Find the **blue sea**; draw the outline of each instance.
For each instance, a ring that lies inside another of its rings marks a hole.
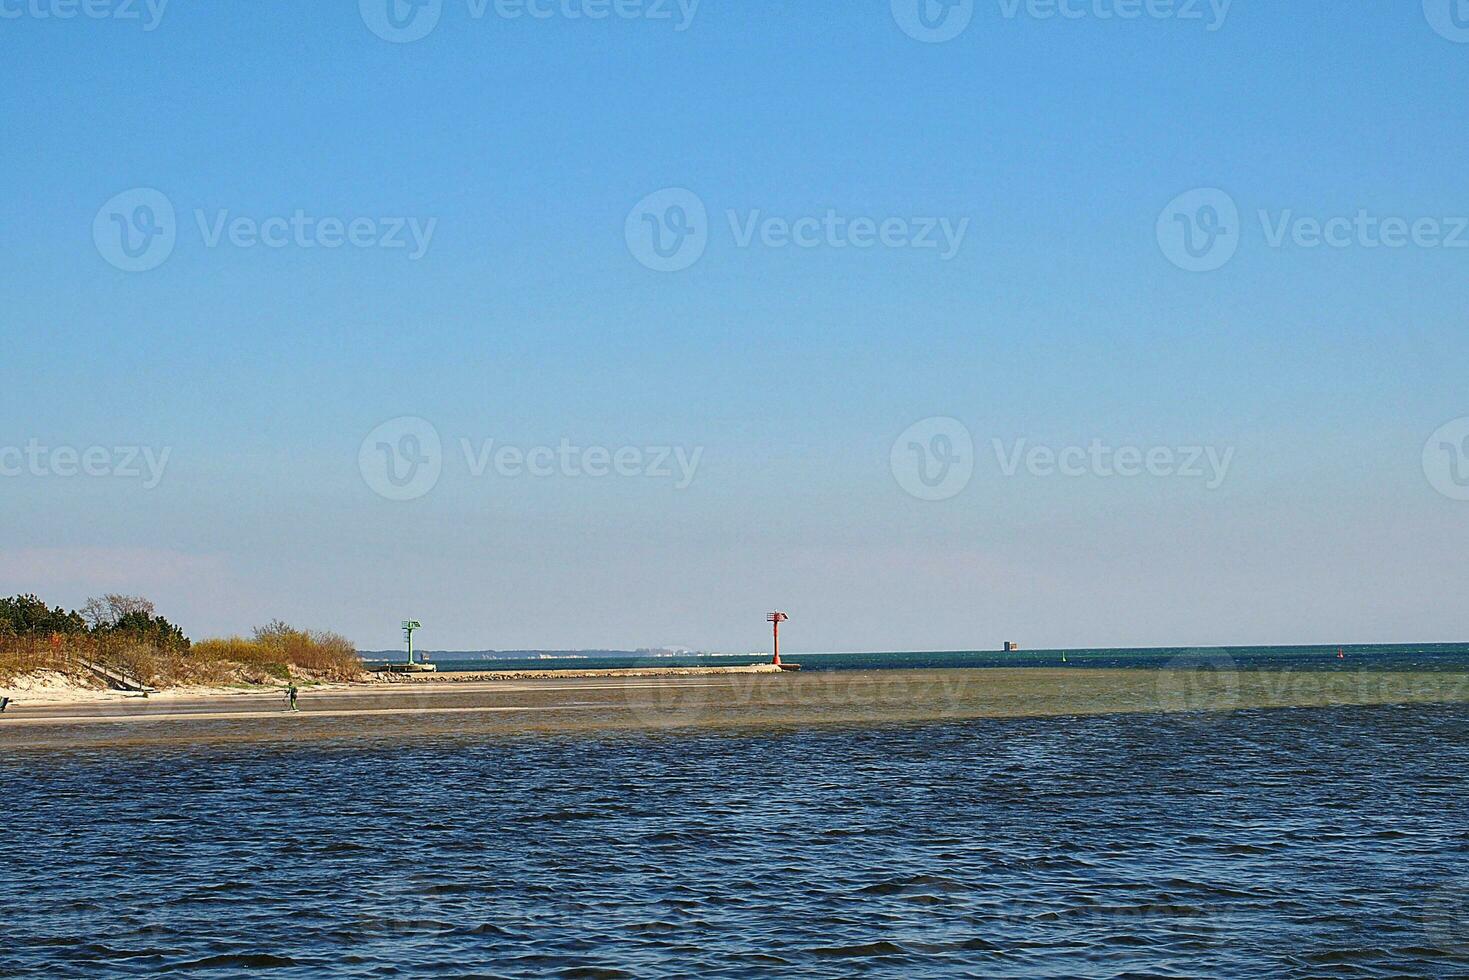
[[[1158,668],[1205,658],[1214,663],[1225,659],[1242,669],[1338,669],[1345,665],[1355,669],[1404,671],[1469,670],[1469,643],[1426,643],[1414,644],[1211,647],[1179,647],[1142,649],[1108,648],[1004,652],[982,651],[823,653],[783,651],[783,659],[800,663],[803,670],[858,670],[1007,667]],[[769,654],[674,654],[654,655],[562,652],[535,654],[521,652],[502,654],[430,654],[427,658],[443,671],[530,670],[579,670],[663,666],[735,666],[769,661]],[[372,663],[388,659],[387,654],[367,655]]]
[[[7,832],[0,840],[0,976],[619,977],[1438,977],[1469,976],[1469,704],[1424,704],[839,726],[746,731],[675,731],[310,741],[0,753],[0,793]],[[1059,664],[1059,655],[1042,653],[799,657],[816,670],[965,662]],[[1466,647],[1346,648],[1356,667],[1465,668]],[[1067,664],[1149,667],[1194,655],[1188,651],[1068,651]],[[1234,662],[1330,667],[1336,649],[1227,652]]]

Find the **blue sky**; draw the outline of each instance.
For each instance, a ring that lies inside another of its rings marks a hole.
[[[54,0],[3,0],[0,239],[5,384],[0,386],[0,592],[36,591],[71,606],[100,591],[145,592],[197,637],[239,631],[274,617],[344,632],[367,649],[394,646],[400,618],[417,616],[426,648],[683,645],[726,650],[760,649],[769,608],[788,608],[792,650],[1180,644],[1466,639],[1463,588],[1469,505],[1424,462],[1431,435],[1469,412],[1468,248],[1454,246],[1469,204],[1463,181],[1469,45],[1428,5],[1256,4],[1155,6],[1166,15],[1119,19],[1116,0],[1072,4],[1076,18],[1044,17],[1046,6],[975,2],[967,28],[933,44],[906,34],[891,3],[700,3],[692,15],[584,17],[584,0],[515,19],[452,0],[421,40],[384,41],[357,4],[167,4],[157,19],[42,17]],[[1059,450],[1074,446],[1233,450],[1225,477],[1064,475],[1000,465],[1019,443]],[[930,219],[966,225],[956,253],[824,236],[811,248],[739,240],[746,223],[831,215],[920,233]],[[442,446],[433,488],[407,501],[375,492],[368,433],[402,416],[427,420]],[[916,422],[955,418],[972,441],[971,477],[943,500],[918,499],[893,443]],[[363,241],[433,224],[425,249],[209,243],[217,223],[290,217],[367,227]],[[637,450],[639,476],[533,475],[466,460],[463,443]],[[638,203],[672,187],[706,209],[696,261],[667,273],[640,262]],[[1196,188],[1222,194],[1240,214],[1217,269],[1186,271],[1166,238],[1170,203]],[[156,268],[128,272],[105,229],[134,219],[138,188],[156,190],[174,211],[174,244]],[[128,471],[123,447],[169,452],[161,478],[71,475],[64,459],[5,469],[28,446],[107,449],[107,469]],[[1312,246],[1309,222],[1361,215],[1423,225],[1418,243],[1386,248],[1354,227],[1339,246]],[[700,453],[689,485],[649,471],[660,447]]]

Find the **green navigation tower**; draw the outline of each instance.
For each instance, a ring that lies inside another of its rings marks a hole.
[[[421,628],[421,622],[414,620],[405,620],[400,623],[405,634],[407,645],[407,668],[410,670],[416,669],[416,665],[413,652],[413,632]]]

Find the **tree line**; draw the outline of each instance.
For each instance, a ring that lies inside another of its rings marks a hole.
[[[79,610],[67,610],[59,606],[50,606],[33,593],[0,599],[0,638],[36,638],[89,636],[99,639],[124,639],[145,643],[156,648],[187,651],[192,644],[181,628],[157,613],[153,603],[144,597],[113,594],[92,598]]]

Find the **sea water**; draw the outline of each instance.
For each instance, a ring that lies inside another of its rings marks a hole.
[[[368,977],[398,975],[613,977],[879,976],[1184,977],[1452,976],[1469,974],[1469,704],[1434,704],[1016,719],[720,733],[690,731],[379,741],[10,753],[0,758],[0,976],[122,976],[174,971],[203,976]]]
[[[783,653],[783,659],[800,662],[804,670],[863,670],[1025,666],[1095,668],[1163,668],[1204,660],[1213,663],[1229,662],[1242,669],[1338,669],[1344,660],[1353,669],[1408,671],[1438,670],[1469,671],[1469,643],[1422,643],[1412,644],[1281,646],[1062,649],[1008,652],[964,651],[845,653],[800,652],[792,648]],[[665,654],[654,656],[565,653],[530,655],[523,653],[499,654],[489,652],[474,655],[445,653],[431,656],[439,671],[533,670],[580,670],[643,666],[734,666],[768,661],[769,654]]]

